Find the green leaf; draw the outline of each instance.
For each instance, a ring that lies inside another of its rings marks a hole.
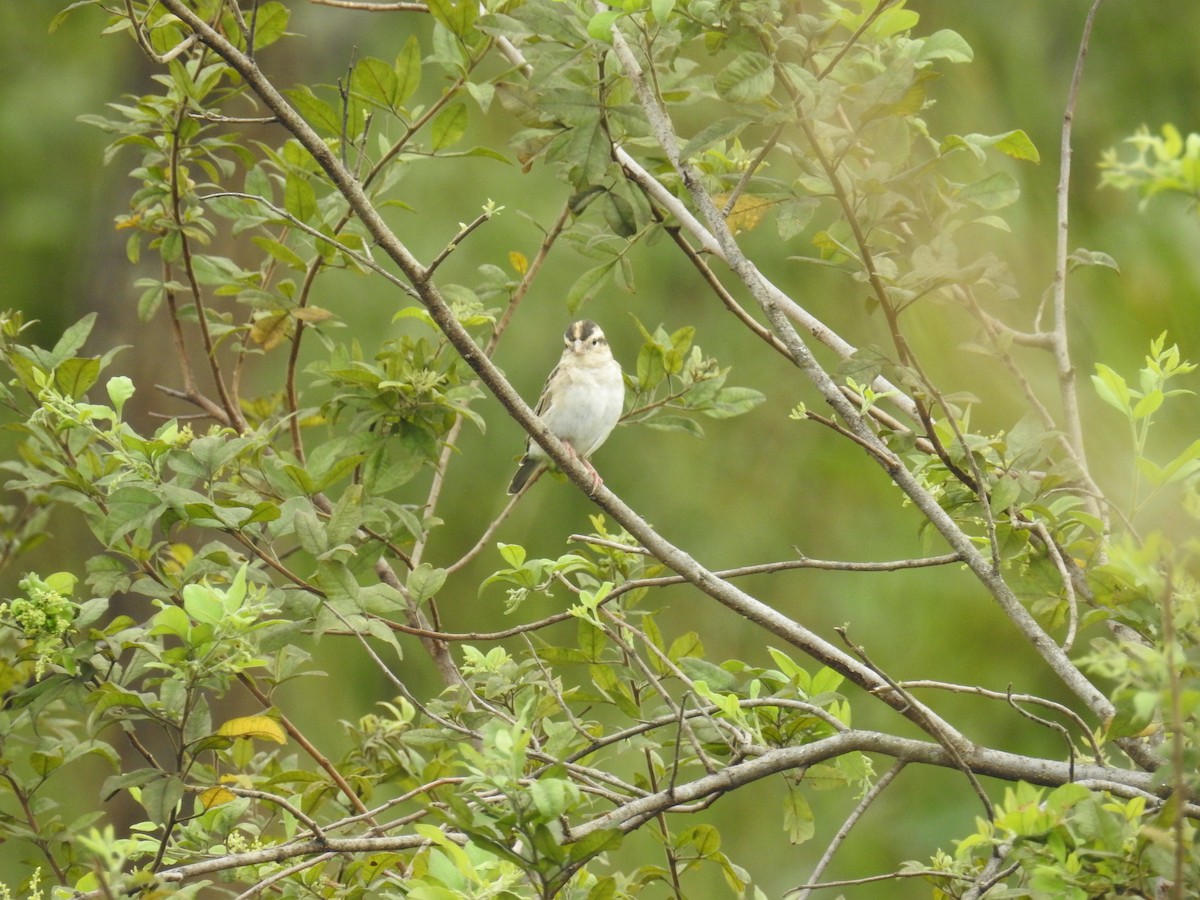
[[[257,235],[250,238],[253,243],[273,258],[294,270],[303,272],[306,268],[306,263],[294,250],[279,241],[262,235]]]
[[[815,835],[815,818],[808,802],[804,795],[800,790],[793,788],[784,793],[784,828],[791,843],[797,845],[807,842]]]
[[[608,43],[612,43],[612,30],[617,20],[627,14],[621,9],[609,9],[595,15],[588,21],[587,32],[592,39]]]
[[[733,686],[735,680],[733,675],[710,661],[696,657],[683,657],[679,662],[680,667],[691,680],[706,682],[712,691],[718,692],[728,690]]]
[[[702,858],[710,858],[719,852],[721,845],[721,839],[720,832],[711,824],[701,824],[687,828],[680,833],[675,841],[675,846],[679,849],[688,851]]]
[[[339,113],[327,102],[315,95],[306,85],[296,89],[285,92],[296,111],[315,128],[333,135],[340,135],[342,130],[342,119]]]
[[[100,534],[105,543],[111,545],[120,537],[138,528],[154,524],[166,506],[165,502],[158,494],[137,486],[128,486],[117,489],[108,499],[107,512],[100,526]]]
[[[645,422],[645,427],[661,431],[683,432],[699,439],[704,438],[704,429],[693,419],[676,415],[657,415]]]
[[[681,659],[689,657],[701,657],[704,653],[703,644],[697,632],[691,631],[675,638],[670,647],[667,654],[669,660],[678,663]]]
[[[1165,483],[1172,483],[1188,476],[1200,467],[1200,440],[1196,440],[1163,468],[1162,473]]]
[[[315,513],[310,508],[298,511],[293,518],[294,530],[301,547],[306,552],[314,556],[322,555],[329,546],[324,527]]]
[[[257,51],[277,41],[286,31],[290,16],[290,10],[281,3],[272,1],[259,6],[254,17],[254,30],[253,49]]]
[[[944,59],[953,63],[965,63],[973,60],[973,50],[964,38],[956,32],[948,29],[942,29],[924,39],[916,58],[920,62],[937,59]]]
[[[419,86],[421,79],[421,54],[420,43],[415,35],[410,35],[404,46],[397,57],[394,69],[396,77],[396,89],[395,93],[397,105],[402,104],[415,93]]]
[[[593,297],[611,276],[614,268],[614,261],[609,261],[584,271],[568,289],[566,300],[568,310],[573,316],[581,306]]]
[[[47,368],[51,369],[74,355],[85,343],[97,319],[97,313],[90,313],[66,329],[58,340],[45,363]]]
[[[960,192],[961,197],[986,210],[996,210],[1009,206],[1019,198],[1020,192],[1019,185],[1014,177],[1004,172],[998,172],[965,186]]]
[[[1092,383],[1101,399],[1106,403],[1119,411],[1128,415],[1131,411],[1131,396],[1130,391],[1123,377],[1106,365],[1097,362],[1095,375],[1091,376]]]
[[[191,624],[187,614],[183,609],[173,605],[169,605],[162,608],[152,619],[153,625],[151,634],[164,633],[173,634],[181,639],[186,640],[190,632]]]
[[[844,680],[844,676],[829,667],[823,667],[813,674],[810,689],[810,698],[819,696],[823,694],[831,694],[837,690]]]
[[[528,790],[542,821],[551,822],[570,809],[573,804],[579,801],[579,788],[566,779],[556,778],[543,778],[534,782]]]
[[[713,418],[727,418],[741,415],[751,410],[765,401],[765,395],[754,389],[743,387],[725,387],[718,392],[711,409],[704,410],[705,414]]]
[[[675,8],[676,0],[651,0],[651,8],[655,21],[660,24],[665,23]]]
[[[459,38],[466,38],[479,15],[479,3],[474,0],[430,0],[427,4],[431,13],[436,20]]]
[[[140,790],[140,802],[153,822],[163,824],[168,821],[182,798],[184,790],[184,781],[177,777],[161,777],[147,784]]]
[[[435,151],[451,146],[459,141],[464,135],[468,122],[468,113],[465,103],[456,102],[443,109],[435,118],[431,127],[431,136],[432,146]]]
[[[746,121],[740,118],[732,117],[718,120],[707,125],[694,135],[683,147],[680,152],[681,157],[686,159],[695,156],[715,144],[726,140],[740,133],[746,126]]]
[[[527,551],[521,545],[501,543],[497,545],[502,558],[513,568],[519,568],[523,565],[527,555]]]
[[[440,591],[446,580],[447,574],[444,569],[431,567],[428,563],[423,563],[409,573],[406,583],[407,588],[413,602],[418,604],[433,597]]]
[[[742,53],[719,72],[715,84],[717,91],[723,99],[736,103],[756,102],[763,99],[773,90],[775,79],[772,60],[762,53]]]
[[[367,57],[358,61],[351,74],[350,83],[351,90],[371,103],[393,110],[399,107],[399,80],[395,69],[380,59]]]
[[[76,400],[81,399],[98,379],[101,367],[99,359],[72,358],[64,361],[54,369],[54,381],[55,389],[61,393]]]
[[[295,172],[288,172],[285,183],[285,207],[287,211],[301,221],[307,223],[315,216],[317,207],[314,189],[305,176]]]
[[[1137,420],[1149,417],[1160,408],[1165,398],[1163,392],[1157,388],[1148,392],[1138,401],[1133,410],[1133,419]]]
[[[1072,271],[1077,268],[1085,266],[1098,266],[1110,268],[1119,274],[1121,269],[1113,257],[1106,253],[1080,248],[1068,256],[1068,270]]]
[[[126,376],[116,376],[109,379],[106,384],[106,390],[110,400],[113,404],[119,418],[125,404],[135,393],[135,386],[133,380]]]
[[[184,585],[182,592],[186,613],[196,622],[216,627],[221,624],[225,616],[225,612],[222,599],[216,591],[206,584],[193,584]]]
[[[363,489],[361,484],[349,484],[337,501],[326,525],[327,540],[333,546],[351,541],[362,521],[363,514],[362,501]]]
[[[1023,130],[1018,129],[996,137],[994,147],[1012,158],[1023,161],[1040,162],[1040,155],[1036,147],[1028,136]]]
[[[997,514],[1010,508],[1019,498],[1021,491],[1020,483],[1015,477],[1005,476],[998,479],[992,486],[989,493],[989,500],[992,511]]]

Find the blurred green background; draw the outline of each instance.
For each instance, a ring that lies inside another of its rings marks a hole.
[[[745,418],[705,423],[708,439],[622,427],[595,458],[609,486],[700,560],[714,568],[787,558],[797,549],[817,559],[889,559],[921,554],[917,518],[871,462],[831,434],[786,418],[796,403],[819,401],[798,375],[733,324],[679,255],[659,244],[635,250],[636,294],[609,289],[584,311],[602,322],[622,363],[631,369],[639,340],[632,317],[670,330],[693,323],[704,351],[734,367],[729,383],[757,387],[769,401]],[[79,10],[52,36],[46,28],[62,2],[0,3],[0,304],[39,319],[35,341],[49,346],[64,327],[91,310],[101,313],[91,351],[128,344],[116,367],[137,380],[140,414],[184,412],[153,392],[153,383],[177,384],[161,323],[137,323],[135,277],[112,219],[128,207],[130,155],[102,165],[106,135],[75,120],[127,94],[148,91],[148,70],[128,37],[99,37],[105,18],[98,10]],[[1097,20],[1075,123],[1071,244],[1114,255],[1123,271],[1083,270],[1069,281],[1074,359],[1083,377],[1100,360],[1131,376],[1151,340],[1166,328],[1187,359],[1200,357],[1200,226],[1195,209],[1179,198],[1161,198],[1141,212],[1133,196],[1097,188],[1099,155],[1144,124],[1200,131],[1200,8],[1191,0],[1145,4],[1109,0]],[[1004,314],[1011,323],[1026,323],[1052,278],[1059,130],[1087,2],[914,2],[923,33],[952,27],[975,48],[973,64],[944,68],[929,117],[934,134],[1027,130],[1042,154],[1041,165],[1010,165],[1023,187],[1021,204],[1005,211],[1013,233],[993,232],[991,249],[1013,266],[1021,296]],[[809,572],[747,580],[742,586],[829,638],[840,624],[894,677],[941,679],[1061,697],[1063,693],[971,579],[947,570],[870,576]],[[484,262],[505,266],[510,249],[533,256],[541,235],[565,199],[565,188],[530,191],[529,179],[492,161],[474,160],[455,166],[429,166],[402,187],[415,210],[392,220],[416,254],[427,258],[451,236],[436,227],[473,218],[488,197],[507,209],[452,258],[444,275],[466,279]],[[909,770],[868,815],[826,878],[887,872],[904,859],[923,859],[971,829],[978,807],[954,773]],[[722,827],[727,853],[757,874],[770,897],[803,880],[853,800],[840,795],[814,797],[819,825],[816,840],[795,849],[785,842],[776,780],[717,803],[708,816]],[[428,560],[443,565],[470,546],[497,510],[523,435],[493,401],[483,403],[487,434],[465,428],[440,515],[450,524],[435,537]],[[344,12],[296,2],[291,30],[301,35],[273,47],[267,63],[279,82],[335,81],[353,54],[391,57],[414,25],[413,18]],[[981,431],[1008,429],[1023,411],[1000,366],[958,348],[972,331],[956,312],[941,307],[921,316],[913,341],[944,391],[971,391],[985,400],[974,420]],[[554,258],[520,311],[496,359],[531,400],[558,354],[558,336],[569,318],[561,299],[584,262],[567,251]],[[335,751],[341,735],[336,719],[355,720],[391,694],[383,679],[348,646],[325,641],[318,660],[340,674],[290,689],[307,702],[290,711]],[[745,235],[745,246],[772,279],[857,344],[879,338],[882,323],[866,319],[857,289],[789,262],[771,227]],[[590,507],[578,492],[545,478],[496,536],[544,557],[567,551],[566,535],[590,530]],[[769,664],[760,632],[738,624],[709,600],[683,588],[662,592],[664,631],[698,630],[714,660],[736,657]],[[1063,755],[1057,738],[978,700],[938,696],[935,707],[972,737],[1006,749]],[[367,342],[388,331],[399,297],[376,279],[327,278],[316,303],[337,311]],[[489,549],[440,601],[446,628],[465,631],[506,625],[499,588],[476,597],[474,586],[500,562]],[[1092,460],[1108,487],[1123,486],[1124,425],[1083,385]],[[10,596],[23,570],[78,569],[95,546],[75,522],[56,521],[51,544],[0,577],[0,596]],[[1196,406],[1189,401],[1164,410],[1163,455],[1196,437]],[[924,885],[903,883],[850,889],[853,897],[928,897]],[[858,697],[859,726],[897,729],[896,716]],[[80,799],[90,805],[103,771],[80,768]],[[428,676],[418,647],[401,665],[410,684]],[[1053,401],[1052,374],[1045,361],[1030,357],[1030,369]],[[273,389],[278,367],[266,360],[259,370],[264,390]],[[552,611],[550,601],[534,600],[520,614],[529,618]],[[0,847],[0,874],[17,863],[13,847]],[[497,105],[476,130],[504,115]],[[437,210],[430,227],[420,211]]]

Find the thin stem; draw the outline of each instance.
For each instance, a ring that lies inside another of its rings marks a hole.
[[[1075,373],[1070,356],[1068,335],[1066,283],[1068,264],[1068,244],[1069,198],[1073,124],[1088,47],[1095,18],[1103,0],[1093,0],[1085,21],[1064,112],[1060,143],[1060,169],[1056,197],[1056,261],[1053,290],[1054,320],[1052,332],[1054,336],[1054,355],[1057,367],[1067,434],[1073,448],[1076,460],[1083,470],[1087,471],[1085,443],[1076,387]]]
[[[831,840],[822,856],[810,874],[807,884],[787,892],[799,891],[797,900],[806,900],[817,883],[838,849],[872,803],[908,764],[903,760],[897,760],[868,790]]]

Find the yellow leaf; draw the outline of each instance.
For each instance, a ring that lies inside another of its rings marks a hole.
[[[310,323],[315,323],[325,321],[335,316],[331,311],[319,307],[309,306],[307,307],[301,307],[293,310],[292,315],[297,319]]]
[[[511,266],[518,274],[524,276],[528,269],[528,261],[524,254],[517,251],[509,251],[508,258]]]
[[[286,738],[283,730],[275,720],[266,716],[258,716],[240,717],[228,720],[221,725],[216,734],[222,736],[240,738],[256,738],[262,740],[270,740],[282,744],[286,743]]]
[[[280,312],[263,315],[255,319],[251,327],[250,335],[252,340],[262,346],[264,350],[271,350],[281,342],[287,335],[290,324],[290,318],[286,312]]]
[[[742,194],[736,200],[726,219],[731,232],[736,235],[740,232],[753,230],[773,203],[754,196]],[[724,207],[728,199],[728,195],[714,196],[714,200],[720,208]]]
[[[225,788],[217,787],[213,787],[206,790],[199,795],[199,799],[204,809],[210,809],[215,806],[230,802],[237,798],[234,794]]]

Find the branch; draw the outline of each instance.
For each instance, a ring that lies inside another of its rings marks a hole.
[[[1095,17],[1103,0],[1093,0],[1085,20],[1063,118],[1060,146],[1060,174],[1056,193],[1057,205],[1056,265],[1053,291],[1054,313],[1053,342],[1068,435],[1077,461],[1083,471],[1087,472],[1086,454],[1073,365],[1070,357],[1067,328],[1066,285],[1068,262],[1068,225],[1070,176],[1072,151],[1071,142],[1074,116],[1087,52]],[[1035,330],[1040,331],[1040,322],[1035,325]]]
[[[649,122],[652,133],[710,228],[727,264],[742,281],[769,318],[777,334],[788,347],[794,361],[862,443],[875,448],[871,454],[963,560],[1029,642],[1061,680],[1100,718],[1107,718],[1116,712],[1110,700],[1078,670],[1056,642],[1044,631],[1001,576],[931,494],[871,430],[826,371],[820,366],[787,318],[795,303],[781,300],[779,290],[765,280],[754,265],[745,257],[694,169],[680,157],[678,140],[669,117],[650,87],[623,33],[615,25],[611,31],[614,51],[620,61]]]
[[[725,793],[774,774],[802,768],[855,751],[875,753],[903,761],[960,770],[960,761],[939,744],[894,736],[889,734],[856,730],[832,736],[803,746],[775,749],[711,775],[636,799],[573,830],[573,837],[580,839],[596,831],[611,828],[628,833],[658,814],[709,795]],[[964,752],[960,758],[974,774],[1053,787],[1069,783],[1072,772],[1067,763],[1020,755],[1003,751],[976,747]],[[1074,775],[1098,790],[1105,790],[1122,797],[1151,795],[1166,801],[1174,786],[1162,783],[1150,773],[1090,765],[1075,766]],[[1187,816],[1200,819],[1200,808],[1191,803]]]
[[[908,763],[898,759],[863,796],[861,800],[845,821],[831,840],[825,851],[809,876],[808,883],[786,892],[799,891],[798,900],[806,900],[814,887],[818,887],[819,879],[836,851],[871,804],[905,767]]]

